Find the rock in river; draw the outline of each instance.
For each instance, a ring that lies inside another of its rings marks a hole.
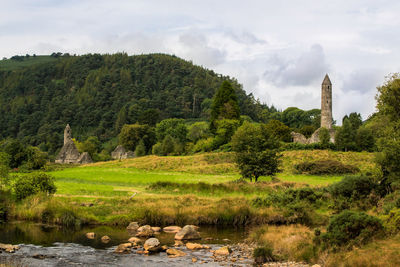
[[[94,239],[96,235],[94,232],[88,232],[90,233],[86,233],[86,237],[89,239]]]
[[[219,256],[229,256],[232,251],[231,250],[228,246],[223,246],[225,247],[222,247],[214,251],[214,255]]]
[[[146,251],[153,252],[157,252],[161,251],[161,248],[159,240],[156,238],[149,238],[151,239],[147,239],[144,244],[144,248]]]
[[[168,257],[172,258],[185,256],[186,254],[185,252],[172,248],[171,248],[166,251],[166,252],[168,256]]]
[[[146,225],[144,226],[142,226],[137,229],[138,234],[137,232],[136,236],[139,237],[150,237],[154,236],[154,232],[152,228],[150,227],[152,226]]]
[[[186,243],[186,247],[191,250],[203,249],[204,247],[203,245],[196,243]]]
[[[6,252],[10,253],[14,253],[15,251],[20,249],[21,248],[17,245],[5,244],[0,243],[0,250],[4,250]]]
[[[132,237],[130,238],[129,238],[128,242],[132,243],[135,247],[136,246],[143,243],[141,239],[136,237]]]
[[[108,236],[105,236],[101,237],[102,244],[103,243],[107,244],[107,243],[112,239]]]
[[[177,234],[176,232],[175,239],[178,240],[192,240],[201,239],[201,238],[199,234],[195,228],[191,225],[185,225]]]
[[[115,253],[129,253],[131,249],[132,245],[132,243],[125,243],[118,245],[118,246],[115,251]]]
[[[135,231],[138,230],[139,226],[138,222],[132,222],[127,226],[127,230]]]
[[[178,226],[166,226],[168,227],[164,227],[163,230],[164,232],[171,233],[175,233],[179,232],[182,228]]]

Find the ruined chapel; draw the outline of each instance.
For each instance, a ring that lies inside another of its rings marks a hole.
[[[303,134],[295,132],[291,133],[294,142],[305,144],[309,144],[316,143],[320,142],[319,137],[319,133],[322,128],[328,129],[330,136],[330,142],[335,143],[335,131],[332,127],[333,122],[332,111],[332,84],[328,75],[326,74],[322,83],[321,88],[321,124],[320,128],[315,131],[310,138],[306,138]]]

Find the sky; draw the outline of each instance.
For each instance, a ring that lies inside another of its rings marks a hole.
[[[0,0],[0,58],[28,54],[49,54],[56,52],[75,54],[125,52],[129,54],[163,53],[172,54],[222,74],[234,77],[240,82],[247,93],[251,93],[262,102],[282,110],[294,106],[306,110],[320,107],[320,90],[323,78],[327,72],[333,84],[333,118],[340,124],[342,117],[351,112],[359,112],[364,120],[375,111],[376,87],[383,84],[386,76],[400,70],[400,1],[392,0],[288,0],[284,1],[228,0],[81,0]]]

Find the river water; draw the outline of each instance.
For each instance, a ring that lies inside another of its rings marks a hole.
[[[24,222],[14,222],[0,225],[0,243],[20,245],[20,249],[13,254],[5,253],[0,253],[0,264],[6,262],[18,266],[245,266],[251,264],[251,260],[246,258],[234,249],[232,256],[236,262],[229,261],[217,262],[211,258],[212,254],[209,250],[190,251],[184,247],[177,248],[188,254],[178,258],[168,258],[165,252],[147,256],[133,252],[129,254],[118,254],[114,253],[116,246],[127,241],[132,235],[124,228],[104,226],[86,227],[79,229],[70,229],[54,226]],[[213,249],[217,249],[224,245],[230,245],[234,248],[236,243],[242,242],[247,236],[246,229],[202,227],[198,230],[203,238],[196,242],[209,245]],[[156,235],[162,245],[174,246],[174,234],[163,233]],[[86,232],[96,232],[96,238],[92,240],[85,237]],[[101,242],[102,235],[108,235],[112,240],[106,244]],[[192,262],[192,258],[196,258],[197,262]]]

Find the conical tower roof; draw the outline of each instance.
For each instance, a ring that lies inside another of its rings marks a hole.
[[[322,83],[323,86],[324,84],[327,85],[331,85],[332,84],[328,75],[329,74],[326,74],[324,79]]]

